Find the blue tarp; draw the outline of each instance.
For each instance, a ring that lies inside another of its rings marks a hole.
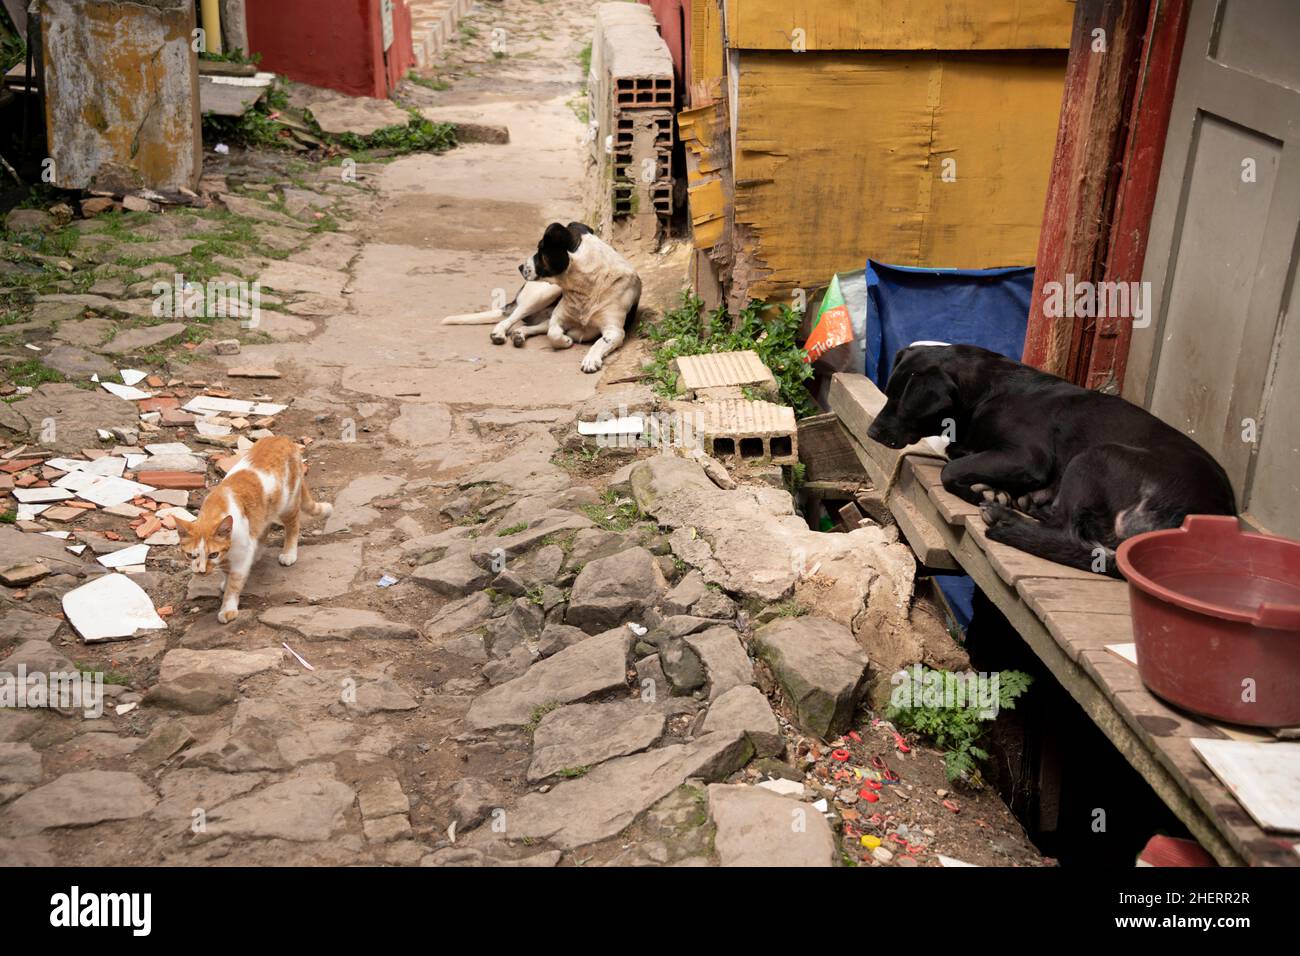
[[[978,270],[936,269],[893,266],[868,260],[865,271],[867,290],[866,343],[866,375],[884,389],[897,351],[916,341],[938,341],[981,346],[1018,360],[1022,355],[1034,275],[1032,266]],[[936,579],[964,633],[971,621],[974,584],[966,575],[940,575]]]
[[[896,352],[913,342],[926,340],[978,345],[1019,360],[1025,337],[1034,273],[1032,266],[976,270],[919,268],[895,266],[868,260],[865,268],[868,299],[866,327],[866,375],[883,390]]]

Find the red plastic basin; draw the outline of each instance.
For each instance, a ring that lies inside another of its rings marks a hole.
[[[1186,518],[1181,528],[1144,533],[1122,542],[1117,553],[1118,566],[1129,583],[1132,618],[1140,676],[1150,691],[1172,704],[1212,718],[1243,725],[1272,727],[1300,725],[1300,542],[1274,536],[1243,532],[1234,517],[1194,515]]]

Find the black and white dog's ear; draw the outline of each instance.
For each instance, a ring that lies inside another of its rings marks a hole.
[[[592,228],[581,222],[574,221],[568,224],[568,230],[573,239],[573,244],[572,251],[575,251],[580,244],[583,236],[595,234]]]
[[[957,398],[956,383],[946,371],[936,366],[913,374],[908,380],[900,400],[899,413],[901,418],[909,422],[920,423],[953,407]]]
[[[572,240],[568,227],[558,222],[553,222],[546,228],[542,241],[543,246],[568,249]]]

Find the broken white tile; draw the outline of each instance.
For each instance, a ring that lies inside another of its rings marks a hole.
[[[156,502],[182,508],[188,505],[189,497],[189,491],[181,489],[152,489],[144,494],[145,496]]]
[[[25,504],[19,503],[16,514],[16,520],[21,521],[30,521],[52,506],[49,504]]]
[[[144,540],[144,544],[151,546],[171,546],[179,544],[180,539],[178,531],[169,529],[162,529],[149,536]]]
[[[149,550],[149,546],[145,544],[137,544],[111,553],[99,556],[96,560],[105,567],[112,568],[123,568],[128,566],[145,564]]]
[[[644,419],[640,416],[625,416],[598,420],[594,422],[577,422],[578,433],[583,436],[636,435],[642,434],[644,427]]]
[[[77,545],[67,546],[65,550],[79,556],[84,552],[87,546],[83,544],[81,545]]]
[[[122,574],[104,574],[84,585],[68,592],[63,596],[62,603],[65,616],[86,643],[131,637],[139,629],[151,630],[166,629],[166,624],[158,615],[146,592],[137,584]]]
[[[123,383],[128,386],[133,386],[148,376],[146,372],[133,369],[121,369],[119,373]]]
[[[161,420],[161,413],[156,411],[142,413],[139,417],[142,422],[150,424],[159,424]]]
[[[188,446],[181,442],[172,442],[168,443],[162,443],[146,444],[143,450],[152,456],[178,454],[187,455],[194,454],[193,450]]]
[[[148,456],[143,454],[129,454],[125,456],[127,468],[133,471],[140,465],[147,460]]]
[[[146,399],[152,397],[151,393],[146,392],[130,386],[109,382],[100,382],[101,386],[106,390],[120,398],[132,401]],[[101,430],[101,435],[107,434]],[[111,431],[108,435],[111,437]]]
[[[126,468],[127,462],[126,457],[106,456],[87,463],[79,470],[86,474],[103,477],[121,477]]]
[[[67,531],[44,531],[40,534],[47,536],[63,539],[69,538],[71,533]]]
[[[276,415],[284,410],[287,406],[265,402],[252,402],[243,400],[222,398],[204,395],[200,395],[190,400],[182,409],[196,414],[205,415],[228,413],[246,417],[252,415],[260,417]]]
[[[80,470],[69,472],[53,482],[53,486],[73,492],[82,490],[102,480],[103,476],[92,475]]]
[[[80,470],[90,462],[78,459],[58,458],[52,458],[47,460],[44,464],[62,471],[67,472]]]
[[[225,424],[221,424],[215,423],[205,418],[198,418],[195,422],[195,427],[197,434],[205,436],[222,436],[231,434],[232,430],[232,426]]]
[[[196,517],[183,507],[173,506],[168,507],[159,509],[154,513],[160,518],[169,516],[174,517],[178,517],[187,521],[194,521]]]
[[[106,514],[133,519],[143,514],[145,510],[137,506],[127,503],[123,503],[106,507],[102,509]]]
[[[121,504],[153,490],[151,486],[120,478],[101,478],[98,482],[77,492],[77,496],[105,508],[114,505]]]
[[[118,569],[121,573],[129,575],[137,575],[146,573],[147,569],[145,565],[129,565]]]
[[[39,488],[15,488],[11,490],[11,494],[19,503],[30,504],[51,503],[57,501],[64,500],[73,496],[72,492],[62,487],[43,487]]]

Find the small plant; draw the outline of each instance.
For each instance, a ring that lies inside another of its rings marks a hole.
[[[557,776],[567,779],[572,779],[581,777],[587,774],[590,768],[586,766],[579,766],[581,767],[566,768],[557,772]]]
[[[678,384],[673,360],[682,356],[741,350],[754,350],[776,378],[780,401],[794,408],[797,418],[813,414],[819,410],[805,386],[813,371],[796,339],[803,315],[785,305],[775,307],[753,300],[734,320],[723,306],[705,315],[702,300],[688,289],[683,291],[681,306],[666,313],[661,321],[647,329],[646,336],[657,345],[648,371],[652,387],[661,394],[670,397],[677,395]]]
[[[34,359],[10,365],[6,371],[9,378],[14,385],[34,387],[49,382],[61,382],[65,380],[63,375],[57,371],[45,365],[38,359]]]
[[[428,77],[422,76],[412,69],[407,75],[407,79],[411,82],[422,87],[435,91],[445,91],[451,88],[451,84],[437,77]]]
[[[931,740],[944,751],[945,768],[948,780],[966,779],[979,784],[978,762],[988,759],[989,753],[978,745],[993,717],[980,702],[966,700],[962,706],[936,705],[925,700],[917,688],[919,682],[913,681],[913,701],[907,706],[888,706],[886,716],[900,728],[913,731]],[[997,674],[997,709],[1014,709],[1016,700],[1028,689],[1034,678],[1021,671],[1002,671]],[[946,689],[954,687],[961,677],[950,672],[921,668],[925,684],[937,683]]]
[[[529,527],[527,522],[521,522],[501,529],[496,532],[498,537],[508,536],[525,530]]]
[[[531,735],[536,731],[537,727],[541,721],[546,715],[560,706],[559,701],[552,701],[539,706],[532,711],[529,722],[525,725],[524,730]]]
[[[606,491],[602,497],[602,503],[582,506],[582,511],[600,528],[607,531],[624,532],[647,518],[633,500],[619,497],[611,491]]]
[[[775,618],[791,618],[803,616],[810,612],[810,608],[794,600],[790,600],[773,606],[771,609],[773,611]]]

